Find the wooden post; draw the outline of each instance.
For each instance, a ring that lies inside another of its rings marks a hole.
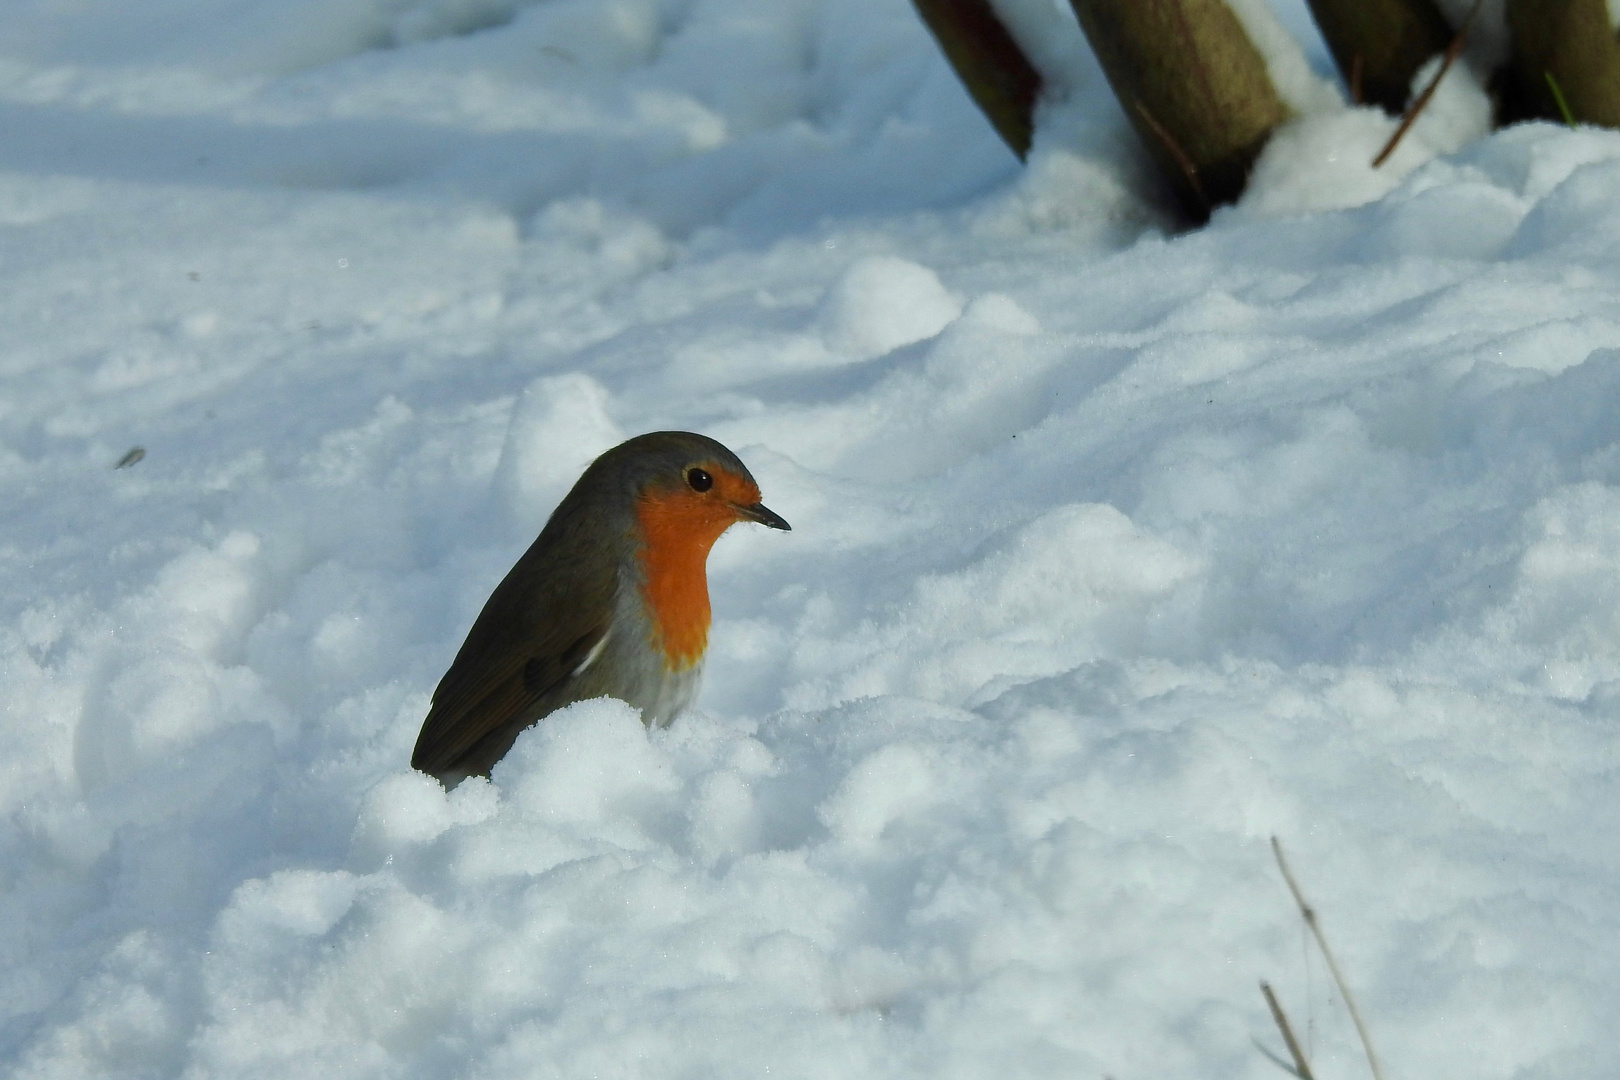
[[[1444,50],[1452,38],[1453,32],[1432,0],[1307,0],[1308,7],[1356,103],[1373,103],[1393,115],[1400,115],[1408,102],[1413,76],[1428,59]]]
[[[969,93],[1019,160],[1026,159],[1032,140],[1034,106],[1041,90],[1041,78],[986,0],[912,0],[916,9]]]
[[[1272,83],[1263,58],[1224,0],[1070,0],[1082,28],[1127,116],[1171,183],[1186,214],[1198,223],[1206,220],[1214,206],[1237,199],[1244,188],[1249,170],[1272,130],[1290,115]]]
[[[1512,99],[1507,118],[1564,119],[1557,98],[1562,97],[1574,122],[1620,128],[1620,44],[1609,21],[1606,0],[1508,0],[1506,13],[1512,41],[1511,77]]]

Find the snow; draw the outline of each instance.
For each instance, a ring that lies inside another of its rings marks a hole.
[[[831,287],[821,305],[822,337],[829,349],[860,359],[871,359],[903,346],[935,337],[962,314],[961,306],[949,293],[932,269],[893,256],[869,256],[854,263]]]
[[[1280,836],[1355,990],[1391,1078],[1613,1076],[1620,848],[1602,809],[1616,800],[1620,657],[1620,134],[1539,124],[1484,135],[1478,84],[1460,65],[1384,171],[1369,165],[1393,121],[1335,105],[1305,114],[1266,151],[1249,196],[1196,233],[1169,234],[1118,112],[1076,41],[1051,38],[1037,59],[1070,67],[1021,170],[970,105],[904,0],[235,3],[181,0],[125,9],[21,0],[0,43],[0,610],[0,1060],[14,1077],[1274,1076],[1281,1045],[1255,983],[1273,982],[1324,1077],[1365,1069],[1359,1046],[1270,857]],[[632,433],[700,429],[735,448],[794,530],[732,529],[709,559],[716,624],[698,706],[660,732],[615,701],[580,702],[526,733],[492,775],[447,792],[406,764],[430,694],[484,600],[590,457]],[[1020,33],[1079,33],[1058,5],[1015,8]]]

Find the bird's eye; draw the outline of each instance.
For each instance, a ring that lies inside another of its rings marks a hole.
[[[686,473],[686,479],[690,487],[697,492],[706,492],[712,488],[714,481],[712,475],[704,469],[698,468],[691,468]]]

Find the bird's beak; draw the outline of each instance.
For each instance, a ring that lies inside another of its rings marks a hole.
[[[765,506],[761,502],[749,505],[736,505],[735,509],[741,518],[757,522],[772,528],[791,532],[791,526],[786,520]]]

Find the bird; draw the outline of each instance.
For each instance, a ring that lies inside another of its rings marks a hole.
[[[697,689],[711,620],[705,561],[714,542],[733,524],[746,521],[789,532],[790,523],[762,503],[758,485],[742,461],[718,440],[687,431],[660,431],[634,437],[598,456],[552,513],[537,538],[493,591],[434,693],[410,760],[413,768],[438,778],[449,790],[471,775],[487,776],[523,730],[570,703],[600,697],[614,697],[640,709],[647,726],[666,726],[692,701]]]

